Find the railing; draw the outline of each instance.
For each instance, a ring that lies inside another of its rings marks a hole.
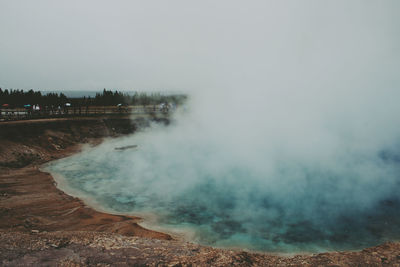
[[[66,117],[87,116],[119,115],[124,114],[128,115],[133,114],[144,114],[153,114],[166,115],[172,110],[158,105],[149,105],[147,106],[124,106],[120,107],[110,106],[91,106],[69,107],[42,108],[41,110],[35,110],[20,108],[0,108],[0,121],[24,120],[29,119],[58,118]]]

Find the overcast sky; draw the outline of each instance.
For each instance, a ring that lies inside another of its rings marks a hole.
[[[177,0],[163,1],[122,1],[88,0],[84,1],[26,0],[0,0],[0,86],[4,88],[84,90],[107,88],[145,90],[182,90],[197,91],[206,88],[253,86],[262,88],[275,86],[283,80],[306,84],[313,76],[320,81],[328,79],[332,82],[339,76],[344,79],[354,80],[346,76],[369,77],[368,82],[385,79],[391,86],[398,85],[400,23],[400,0],[370,1],[236,1],[232,0],[204,1]]]

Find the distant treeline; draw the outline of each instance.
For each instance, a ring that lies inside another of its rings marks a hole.
[[[28,104],[38,104],[42,106],[61,106],[67,103],[77,106],[112,106],[120,104],[127,105],[154,105],[162,103],[173,103],[177,105],[184,103],[188,96],[181,94],[166,95],[159,93],[142,93],[136,92],[132,94],[123,93],[119,91],[113,91],[104,89],[101,93],[96,93],[95,97],[86,96],[77,98],[70,98],[62,93],[51,93],[43,94],[39,91],[30,90],[28,91],[8,89],[4,90],[0,88],[0,105],[8,104],[11,107],[22,107]]]

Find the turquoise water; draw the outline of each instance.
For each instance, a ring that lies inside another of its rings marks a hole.
[[[55,162],[48,167],[49,171],[63,176],[68,186],[81,196],[89,197],[108,210],[124,213],[152,213],[158,216],[158,223],[161,227],[190,230],[193,234],[193,241],[208,245],[227,247],[238,247],[264,251],[293,252],[308,251],[313,252],[337,249],[356,249],[379,244],[387,240],[399,240],[400,234],[399,162],[400,158],[394,151],[385,151],[355,159],[350,158],[342,159],[347,163],[330,165],[305,161],[273,161],[273,163],[255,164],[225,157],[213,146],[191,144],[182,144],[163,147],[160,136],[149,140],[140,135],[111,141],[73,156]],[[120,151],[113,148],[133,144],[138,148]]]

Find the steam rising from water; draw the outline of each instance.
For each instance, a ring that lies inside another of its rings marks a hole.
[[[324,136],[320,127],[313,128],[308,124],[304,130],[314,137],[302,136],[301,132],[284,132],[279,137],[274,127],[263,133],[262,138],[244,138],[224,123],[218,128],[202,128],[194,117],[181,118],[168,127],[157,126],[129,137],[109,141],[98,147],[61,161],[51,167],[51,171],[64,175],[70,187],[94,199],[105,208],[124,213],[157,213],[161,225],[195,231],[194,239],[200,243],[223,246],[238,246],[262,250],[291,252],[304,250],[351,249],[373,245],[400,237],[398,226],[400,222],[399,174],[400,160],[399,145],[393,140],[391,147],[382,143],[353,143],[344,138],[332,138],[328,131]],[[117,151],[113,148],[133,144],[139,145],[137,149]],[[237,131],[253,133],[261,128],[245,129],[238,127]],[[227,135],[217,135],[216,129]]]
[[[234,11],[225,17],[226,30],[217,34],[195,23],[197,17],[188,20],[189,25],[196,25],[198,34],[210,33],[194,51],[180,63],[190,63],[183,81],[191,90],[191,99],[185,112],[177,114],[169,127],[155,126],[129,137],[109,141],[98,147],[61,161],[50,168],[65,176],[70,186],[94,198],[103,206],[121,212],[152,212],[159,215],[159,223],[167,227],[181,227],[195,232],[194,239],[205,244],[245,247],[273,251],[326,250],[364,247],[399,238],[400,209],[400,148],[399,61],[398,17],[393,11],[398,2],[375,3],[363,1],[326,3],[310,1],[313,5],[281,4],[272,5],[267,9],[259,1],[243,13],[248,20],[241,20]],[[114,147],[136,144],[137,150],[115,151]]]

